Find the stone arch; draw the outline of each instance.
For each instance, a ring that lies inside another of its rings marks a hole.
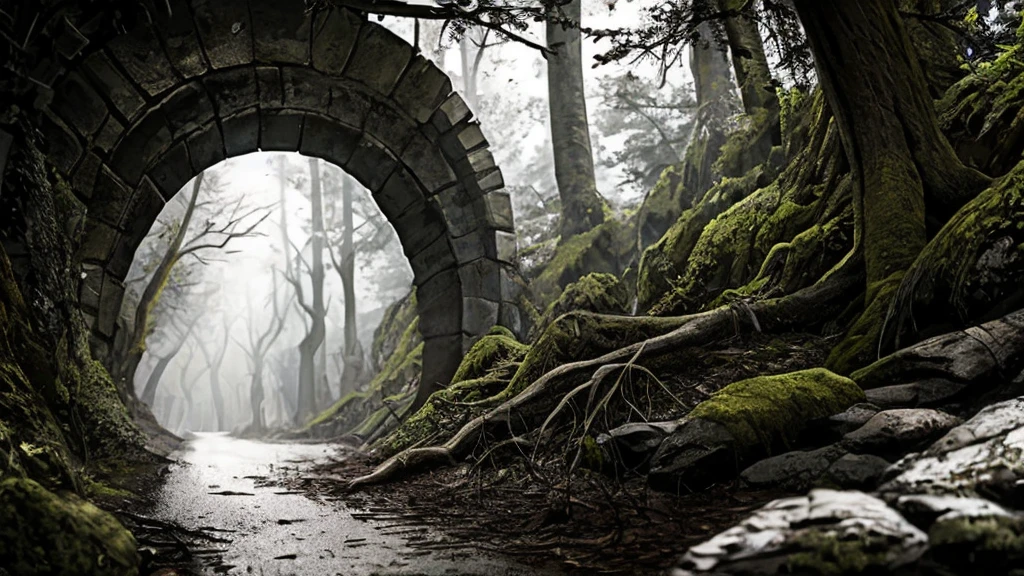
[[[307,13],[298,6],[276,0],[172,0],[172,12],[76,55],[56,85],[44,127],[52,158],[88,209],[85,236],[78,256],[84,270],[79,302],[92,328],[95,355],[106,358],[114,338],[127,274],[136,250],[165,203],[196,174],[222,160],[258,150],[294,151],[338,164],[367,187],[396,231],[413,269],[424,341],[423,380],[432,384],[447,384],[467,347],[496,323],[520,331],[515,263],[516,244],[510,200],[478,123],[445,74],[389,30],[343,8]]]

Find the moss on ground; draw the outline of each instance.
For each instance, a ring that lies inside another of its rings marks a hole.
[[[139,559],[134,538],[114,517],[71,493],[54,494],[33,480],[20,478],[8,478],[0,483],[0,565],[13,573],[26,576],[43,575],[77,576],[87,574],[97,576],[128,576],[137,574]]]
[[[795,544],[801,551],[791,554],[788,558],[788,569],[795,574],[813,574],[826,576],[845,576],[888,573],[894,561],[892,544],[884,535],[870,536],[857,535],[853,537],[832,532],[823,532],[811,530],[801,535],[796,539]]]
[[[774,448],[792,446],[808,422],[836,414],[864,400],[864,392],[851,380],[819,368],[772,376],[761,376],[730,384],[694,408],[688,417],[694,419],[702,419],[723,425],[742,447],[762,447],[770,452]]]
[[[591,273],[568,285],[559,298],[548,306],[543,315],[535,325],[531,340],[536,339],[544,329],[557,318],[572,311],[592,312],[602,314],[625,314],[629,312],[631,305],[628,287],[615,275],[604,273]]]
[[[993,516],[973,517],[963,516],[936,521],[929,530],[929,556],[935,563],[952,569],[954,573],[964,574],[973,573],[1006,573],[1011,569],[1024,568],[1024,518],[1009,516]]]
[[[484,377],[489,372],[496,369],[501,365],[521,360],[527,353],[529,346],[519,343],[507,329],[499,328],[484,336],[473,345],[465,355],[460,365],[452,379],[452,384]]]

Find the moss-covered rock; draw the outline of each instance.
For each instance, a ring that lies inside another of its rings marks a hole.
[[[474,344],[466,354],[452,379],[452,384],[484,377],[489,372],[498,368],[504,363],[517,362],[523,358],[529,349],[527,345],[519,343],[507,329],[502,327],[496,327]]]
[[[114,517],[73,494],[54,494],[32,480],[20,478],[9,478],[0,483],[0,565],[14,574],[29,576],[34,575],[76,576],[86,574],[98,576],[128,576],[137,574],[139,559],[134,538]]]
[[[539,336],[543,329],[560,316],[573,311],[592,312],[602,314],[627,314],[630,310],[631,306],[629,289],[624,282],[614,275],[605,273],[591,273],[568,285],[558,299],[550,304],[540,319],[534,326],[534,333],[530,335],[532,340]]]
[[[624,220],[613,217],[606,218],[605,222],[589,231],[575,236],[559,244],[547,262],[534,268],[536,275],[529,279],[529,290],[534,307],[544,310],[558,298],[566,286],[591,273],[607,273],[619,276],[636,259],[635,236],[635,220],[626,214]]]
[[[822,369],[813,369],[781,375],[758,377],[730,384],[694,408],[686,417],[682,425],[663,442],[654,456],[648,481],[656,489],[676,491],[684,487],[695,489],[716,481],[735,476],[746,464],[777,451],[791,449],[810,422],[839,413],[864,399],[864,393],[853,381]]]
[[[929,558],[937,564],[944,566],[959,574],[1004,574],[1024,568],[1024,517],[1004,515],[974,517],[969,515],[953,515],[937,520],[929,530]]]

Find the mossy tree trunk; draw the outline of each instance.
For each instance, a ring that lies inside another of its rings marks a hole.
[[[721,0],[721,7],[726,10],[740,10],[739,15],[725,18],[723,23],[729,45],[735,75],[745,112],[750,116],[761,110],[766,110],[777,117],[780,109],[780,105],[775,86],[756,19],[753,4],[736,0]],[[776,126],[771,135],[773,145],[781,145],[781,130]]]
[[[580,23],[581,13],[581,0],[574,0],[555,7],[549,12],[546,29],[547,45],[556,53],[547,55],[550,118],[556,179],[562,204],[561,223],[561,242],[589,230],[604,222],[604,202],[597,189],[585,97],[582,64]]]
[[[798,0],[794,3],[808,36],[817,67],[820,85],[836,122],[852,172],[855,227],[854,250],[862,251],[868,288],[864,314],[830,362],[842,371],[868,359],[855,358],[876,347],[894,287],[926,244],[928,218],[941,222],[988,183],[988,178],[962,164],[939,129],[928,86],[894,0]]]

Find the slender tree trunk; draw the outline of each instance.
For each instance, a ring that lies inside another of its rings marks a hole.
[[[230,322],[224,321],[224,335],[219,348],[211,351],[201,339],[197,339],[201,351],[207,364],[210,374],[209,380],[215,420],[213,430],[226,430],[225,400],[220,379],[220,372],[226,352],[230,335]]]
[[[355,254],[353,235],[353,206],[354,184],[351,179],[346,177],[342,184],[342,223],[344,230],[341,248],[339,272],[343,286],[345,307],[343,359],[344,363],[341,387],[342,394],[355,389],[364,369],[363,351],[358,338],[357,321],[357,305],[354,282]]]
[[[471,110],[475,112],[478,111],[478,91],[476,70],[473,65],[473,57],[472,53],[473,45],[469,37],[469,29],[460,40],[459,44],[461,60],[461,72],[463,80],[463,96],[465,101]]]
[[[141,400],[148,405],[152,406],[154,402],[157,388],[169,364],[181,350],[191,333],[195,323],[189,325],[185,332],[180,339],[167,354],[159,358],[145,385]]]
[[[324,234],[322,210],[322,195],[318,161],[311,158],[310,163],[311,184],[312,260],[310,273],[312,286],[311,325],[310,330],[299,344],[300,356],[299,381],[300,393],[296,420],[301,423],[314,414],[317,406],[315,359],[316,352],[323,343],[325,330],[324,317],[323,284],[324,276],[322,257]]]
[[[547,17],[547,46],[556,52],[547,56],[550,117],[556,179],[562,204],[561,223],[561,241],[564,242],[573,236],[589,230],[604,222],[604,202],[597,189],[585,98],[580,35],[581,0],[573,0],[551,10]]]
[[[180,257],[179,253],[186,237],[197,202],[204,174],[200,173],[194,180],[192,194],[178,229],[146,286],[136,308],[134,320],[129,337],[123,340],[125,348],[119,352],[115,367],[116,377],[127,385],[123,388],[134,394],[134,378],[140,361],[146,349],[146,340],[149,330],[150,316],[170,278],[171,271]]]
[[[252,425],[251,430],[254,432],[261,432],[265,429],[265,425],[262,407],[265,397],[265,393],[263,389],[263,379],[264,359],[262,354],[255,354],[253,360],[253,374],[250,389],[250,408],[252,416]]]

